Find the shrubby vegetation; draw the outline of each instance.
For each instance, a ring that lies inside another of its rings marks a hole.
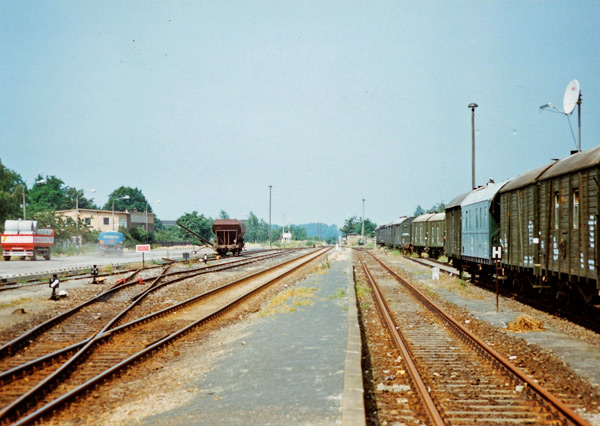
[[[353,216],[345,220],[345,225],[341,228],[341,232],[346,236],[349,234],[353,234],[362,235],[362,219],[357,218],[357,216]],[[365,217],[364,224],[364,233],[366,237],[373,237],[375,229],[377,228],[377,224],[373,222],[369,219]]]
[[[56,247],[64,251],[69,242],[79,233],[84,243],[96,244],[99,231],[94,230],[81,219],[76,223],[73,219],[65,217],[56,211],[75,209],[78,205],[79,209],[96,209],[113,210],[113,202],[115,211],[133,210],[153,212],[152,207],[140,189],[122,186],[113,191],[104,205],[100,207],[86,197],[85,190],[67,186],[59,177],[38,175],[30,189],[19,174],[4,166],[0,160],[0,233],[6,219],[37,219],[39,227],[50,227],[55,230]],[[140,227],[128,229],[121,227],[120,231],[124,234],[126,247],[133,247],[137,244],[164,242],[193,242],[201,244],[196,238],[178,226],[166,226],[156,217],[154,232],[148,232]],[[330,243],[336,243],[339,231],[336,226],[312,223],[305,225],[291,225],[292,240],[303,241],[305,245],[312,245],[324,240]],[[182,215],[176,220],[208,240],[213,240],[212,223],[216,220],[194,211]],[[245,238],[246,242],[269,244],[269,224],[250,211],[246,223],[246,233]],[[281,226],[271,225],[271,245],[279,245],[283,230]],[[229,215],[221,209],[218,219],[228,219]],[[23,214],[23,200],[25,200],[26,218]]]
[[[442,202],[438,203],[440,204],[436,204],[429,209],[428,210],[424,210],[420,205],[417,206],[414,213],[413,212],[413,216],[419,216],[428,213],[440,213],[445,211],[445,204]]]

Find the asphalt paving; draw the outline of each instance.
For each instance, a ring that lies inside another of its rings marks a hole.
[[[215,425],[247,425],[251,424],[272,425],[307,425],[364,424],[364,413],[360,364],[360,337],[353,283],[352,264],[349,260],[332,261],[325,272],[312,273],[303,281],[295,285],[295,289],[306,289],[305,297],[296,299],[295,310],[259,318],[251,324],[244,336],[230,344],[230,349],[224,357],[218,360],[213,369],[194,384],[200,391],[194,399],[185,405],[144,419],[144,425],[185,425],[192,424]]]

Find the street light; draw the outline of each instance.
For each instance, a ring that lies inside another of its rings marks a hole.
[[[269,185],[269,248],[271,248],[271,199],[272,185]]]
[[[363,246],[365,245],[364,232],[364,217],[365,219],[364,211],[364,207],[365,199],[362,199],[363,206],[362,223],[362,228],[361,239]]]
[[[23,209],[23,220],[26,220],[26,200],[25,195],[26,185],[24,181],[22,186],[23,192],[22,194],[23,198],[23,205],[22,203]],[[35,182],[37,184],[42,184],[46,183],[46,179],[42,179]]]
[[[472,112],[472,189],[476,189],[475,182],[475,109],[479,106],[475,103],[468,104],[468,108],[470,108]]]
[[[114,206],[115,200],[113,197],[112,206],[112,228],[114,232],[114,212],[115,214]],[[126,195],[127,196],[120,197],[117,199],[121,199],[126,200],[130,199],[130,196]]]

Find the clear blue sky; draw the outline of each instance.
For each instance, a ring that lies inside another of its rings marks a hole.
[[[340,225],[351,215],[362,216],[362,198],[366,198],[364,215],[380,225],[413,212],[418,204],[426,208],[471,189],[471,101],[480,105],[476,112],[476,183],[507,179],[567,155],[575,146],[566,116],[537,110],[548,101],[560,107],[568,81],[578,79],[582,92],[582,146],[586,150],[600,143],[600,2],[594,1],[275,1],[0,1],[0,157],[4,165],[17,172],[31,185],[38,174],[58,176],[69,186],[96,191],[85,195],[104,205],[110,192],[122,185],[141,188],[160,218],[171,219],[195,210],[215,218],[222,208],[232,217],[246,218],[250,211],[268,221],[269,185],[272,185],[272,223],[322,222]],[[577,136],[577,114],[570,119]]]

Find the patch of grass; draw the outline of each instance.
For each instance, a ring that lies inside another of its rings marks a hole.
[[[267,306],[261,310],[259,316],[264,317],[277,314],[292,312],[296,310],[296,306],[305,306],[313,304],[313,298],[315,293],[318,289],[315,287],[298,287],[286,290],[280,293],[270,300]]]
[[[106,264],[101,268],[101,272],[108,273],[112,273],[113,269],[113,266],[110,264]]]
[[[372,291],[370,287],[361,284],[357,284],[355,287],[356,294],[359,299],[359,300],[365,297],[370,295],[371,291]]]
[[[9,308],[18,306],[24,303],[30,302],[32,298],[19,297],[21,298],[17,299],[7,302],[0,303],[0,308]]]
[[[335,294],[328,297],[328,299],[341,299],[346,297],[347,291],[345,288],[340,288],[336,290]]]
[[[292,305],[297,306],[308,306],[313,304],[313,303],[312,299],[293,299],[292,301]]]

